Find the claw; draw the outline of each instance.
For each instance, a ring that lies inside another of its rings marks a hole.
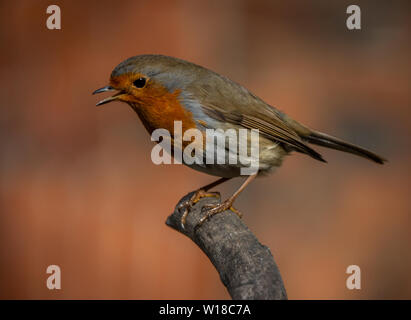
[[[184,208],[185,210],[182,216],[180,221],[182,229],[185,230],[185,226],[186,220],[192,206],[196,204],[196,203],[200,201],[200,199],[207,197],[213,197],[220,198],[221,196],[219,192],[207,192],[202,189],[198,189],[193,195],[190,199],[190,200],[186,201],[178,206],[179,211]]]
[[[232,212],[233,212],[241,219],[243,216],[243,214],[237,209],[232,206],[229,208]]]
[[[186,208],[185,209],[185,210],[182,216],[180,221],[181,227],[184,231],[185,229],[185,227],[186,219],[188,215],[189,211],[188,207]]]
[[[205,212],[204,216],[203,216],[195,227],[195,231],[196,230],[207,220],[213,216],[219,213],[221,213],[227,210],[231,210],[234,213],[240,218],[242,218],[242,214],[239,210],[235,209],[232,205],[233,201],[229,199],[217,205],[210,204],[204,205],[202,209],[202,211],[206,211]]]

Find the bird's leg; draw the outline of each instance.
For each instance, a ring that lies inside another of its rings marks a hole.
[[[250,175],[246,180],[232,196],[226,200],[219,204],[215,205],[204,205],[203,209],[207,208],[208,209],[205,214],[200,220],[198,224],[196,225],[196,229],[202,225],[205,221],[214,215],[223,212],[227,210],[230,210],[235,213],[241,218],[242,214],[236,209],[232,206],[234,201],[238,196],[245,188],[248,184],[249,184],[256,178],[257,174],[253,174],[255,175]]]
[[[231,178],[221,178],[214,182],[202,187],[197,190],[196,191],[190,199],[179,205],[178,210],[184,209],[184,212],[181,218],[181,225],[184,230],[185,226],[185,225],[187,217],[191,207],[195,204],[201,199],[205,197],[215,197],[219,198],[221,193],[217,192],[208,192],[210,189],[220,184],[229,180]]]

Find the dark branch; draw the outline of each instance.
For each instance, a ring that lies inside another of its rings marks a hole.
[[[194,228],[204,214],[200,211],[204,205],[219,203],[217,198],[203,198],[192,208],[187,218],[184,231],[180,223],[182,212],[177,209],[179,205],[192,197],[192,192],[181,199],[174,212],[168,217],[166,224],[185,235],[195,242],[209,258],[219,273],[223,283],[227,288],[232,299],[288,299],[279,270],[268,247],[262,245],[237,215],[229,211],[218,214],[205,221],[194,233]]]

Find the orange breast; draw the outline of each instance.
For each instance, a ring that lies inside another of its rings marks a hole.
[[[131,88],[130,92],[121,96],[121,101],[129,103],[136,112],[141,120],[143,124],[150,134],[156,129],[166,129],[173,137],[174,131],[174,121],[182,121],[182,134],[189,129],[196,128],[196,124],[193,118],[192,113],[183,106],[179,100],[180,90],[178,89],[173,92],[171,92],[161,84],[150,79],[147,83],[145,87],[140,89],[132,88],[132,80],[140,75],[124,74],[110,79],[110,84],[116,88]]]
[[[174,121],[181,121],[182,123],[183,135],[186,130],[197,127],[196,126],[190,111],[186,110],[180,102],[178,98],[181,91],[177,90],[171,93],[164,88],[147,88],[145,94],[139,97],[134,109],[137,113],[146,128],[150,134],[156,129],[161,128],[168,130],[172,135],[174,131]]]

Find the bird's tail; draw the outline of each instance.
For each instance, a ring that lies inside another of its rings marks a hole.
[[[365,158],[380,164],[382,164],[387,160],[376,154],[370,151],[356,145],[354,145],[332,136],[318,131],[310,130],[311,131],[309,134],[305,134],[303,137],[304,140],[310,143],[325,147],[342,151],[354,154]]]

